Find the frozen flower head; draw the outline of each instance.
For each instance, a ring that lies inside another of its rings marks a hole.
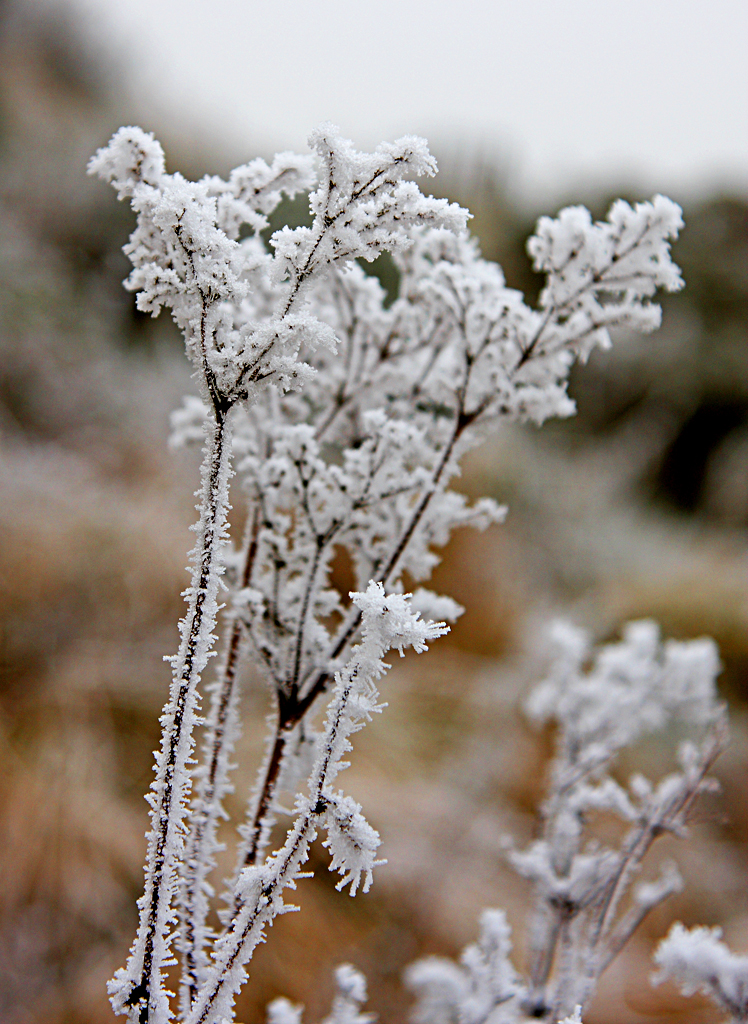
[[[130,198],[140,183],[157,188],[165,172],[165,160],[162,148],[151,133],[146,133],[137,127],[122,127],[115,134],[108,145],[98,151],[88,164],[89,173],[93,173],[111,183],[118,193],[118,199]]]

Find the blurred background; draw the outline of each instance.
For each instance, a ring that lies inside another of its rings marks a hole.
[[[104,986],[130,947],[141,885],[148,784],[168,677],[161,657],[174,651],[197,476],[197,453],[167,450],[168,414],[193,385],[172,323],[141,316],[121,287],[131,216],[106,187],[84,176],[86,159],[123,122],[157,131],[171,167],[194,178],[279,149],[302,149],[309,128],[334,119],[361,149],[408,131],[429,136],[443,169],[433,189],[471,208],[485,256],[501,261],[510,285],[538,294],[523,246],[538,215],[581,201],[600,217],[618,194],[633,201],[662,190],[683,204],[687,226],[674,251],[688,288],[664,302],[664,328],[650,338],[625,338],[574,372],[575,420],[504,432],[471,457],[458,486],[508,502],[511,514],[501,529],[455,535],[432,585],[469,609],[450,636],[426,657],[407,660],[386,680],[387,713],[361,735],[346,785],[382,834],[387,859],[370,894],[353,900],[335,893],[323,851],[316,851],[317,877],[298,891],[304,913],[280,919],[255,960],[239,1020],[261,1021],[265,1002],[281,993],[306,1004],[310,1022],[328,1012],[332,965],[347,959],[368,973],[372,1008],[389,1024],[407,1019],[401,968],[422,953],[454,954],[475,936],[481,906],[507,907],[521,961],[527,892],[504,865],[502,835],[530,838],[551,742],[522,723],[521,701],[540,669],[535,652],[547,618],[562,613],[607,640],[630,618],[655,616],[669,637],[715,636],[723,656],[722,692],[731,705],[734,738],[719,766],[723,795],[703,809],[689,843],[662,842],[687,876],[686,891],[656,912],[610,971],[586,1020],[591,1024],[707,1023],[718,1019],[706,1004],[649,985],[651,948],[673,921],[722,925],[737,951],[748,952],[748,86],[745,58],[747,8],[737,0],[675,4],[658,0],[435,4],[358,2],[276,3],[67,0],[3,0],[0,13],[0,1019],[5,1024],[98,1024],[112,1019]],[[249,678],[243,758],[257,757],[266,705],[261,685]],[[664,772],[671,752],[665,740],[636,752],[637,767]]]

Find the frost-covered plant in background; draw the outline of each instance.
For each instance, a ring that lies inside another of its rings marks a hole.
[[[681,887],[676,866],[667,862],[657,878],[644,881],[637,877],[644,858],[654,841],[662,835],[684,836],[692,806],[700,794],[714,786],[707,774],[725,742],[724,709],[716,698],[715,679],[720,666],[714,644],[708,640],[660,643],[657,627],[648,621],[628,625],[621,642],[593,651],[584,632],[559,623],[553,631],[555,653],[549,677],[535,688],[526,704],[529,717],[539,724],[552,723],[556,729],[556,752],[550,766],[548,794],[541,808],[539,837],[525,850],[510,850],[512,867],[532,884],[532,904],[528,924],[529,961],[525,975],[517,974],[510,961],[509,929],[501,911],[484,911],[478,944],[465,950],[460,966],[435,957],[412,965],[406,982],[417,996],[414,1024],[443,1024],[457,1020],[470,1024],[488,1020],[509,1024],[540,1019],[555,1021],[590,1002],[597,980],[653,908]],[[621,751],[650,732],[672,730],[675,726],[688,727],[696,736],[682,741],[677,750],[678,769],[655,783],[637,773],[624,786],[610,774]],[[595,818],[616,817],[626,826],[617,848],[595,835]]]
[[[192,574],[149,801],[151,816],[139,929],[127,964],[110,984],[113,1007],[132,1022],[210,1024],[229,1021],[253,951],[302,874],[310,843],[321,830],[341,887],[368,889],[380,841],[356,802],[333,787],[354,733],[380,708],[376,686],[388,650],[423,649],[462,611],[452,600],[420,588],[405,596],[405,583],[427,579],[454,527],[499,522],[505,511],[487,498],[472,505],[448,487],[462,455],[501,423],[572,415],[565,384],[573,362],[610,343],[608,328],[655,329],[661,312],[650,300],[657,289],[682,286],[668,247],[681,226],[680,209],[662,196],[633,207],[618,201],[602,224],[577,207],[541,221],[527,248],[546,281],[537,309],[528,307],[466,234],[467,211],[423,195],[411,179],[437,170],[424,141],[409,137],[362,155],[327,124],[309,139],[316,158],[284,154],[193,183],[167,172],[159,143],[138,128],[122,128],[90,164],[131,202],[138,222],[126,250],[135,268],[127,282],[143,312],[169,308],[184,336],[200,391],[173,417],[176,441],[203,440],[204,456]],[[660,648],[650,627],[640,625],[585,674],[583,640],[568,632],[555,673],[534,699],[535,716],[557,718],[562,729],[540,841],[513,861],[536,887],[533,964],[522,986],[508,964],[509,933],[499,912],[486,912],[481,941],[449,975],[458,989],[449,1020],[520,1020],[521,1014],[577,1020],[598,975],[643,914],[675,884],[670,876],[644,892],[633,919],[616,917],[620,896],[656,832],[680,828],[704,778],[715,743],[684,752],[681,773],[653,788],[640,780],[625,791],[605,773],[620,747],[674,715],[714,709],[710,687],[717,661],[710,646]],[[238,666],[250,657],[266,677],[275,708],[265,756],[241,827],[234,875],[223,882],[219,930],[209,927],[218,839],[240,720]],[[593,807],[613,810],[632,824],[622,850],[589,852],[582,844],[584,814]],[[260,235],[282,196],[310,190],[311,226],[276,231],[267,248]],[[363,982],[345,969],[331,1020],[362,1021]],[[399,290],[392,303],[359,263],[392,252],[399,271]],[[442,1020],[441,1004],[418,967],[410,976],[421,994],[419,1020]],[[235,474],[247,500],[247,521],[228,535],[229,483]],[[276,851],[269,849],[284,793],[297,794],[285,841]],[[220,604],[222,637],[202,716],[199,683],[216,648]],[[166,985],[176,957],[180,971],[178,1010]],[[297,1009],[280,1002],[271,1009],[271,1020],[297,1020]],[[332,564],[348,565],[354,589],[337,584]],[[330,701],[321,725],[319,702]]]

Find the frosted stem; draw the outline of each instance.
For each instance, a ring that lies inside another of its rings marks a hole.
[[[211,689],[211,704],[202,745],[202,763],[196,774],[196,791],[190,823],[190,833],[187,840],[179,908],[182,925],[180,947],[183,954],[182,1005],[185,1013],[194,999],[206,963],[205,944],[207,937],[205,924],[209,908],[208,876],[215,865],[215,854],[218,848],[216,836],[219,821],[223,814],[223,798],[229,789],[230,759],[239,730],[237,673],[241,656],[243,626],[240,613],[231,618],[230,634],[221,669]],[[247,539],[242,581],[243,586],[249,585],[257,544],[260,511],[255,507],[252,514]]]
[[[149,798],[152,824],[148,837],[145,892],[140,901],[140,924],[127,967],[116,976],[111,986],[112,994],[134,1024],[164,1024],[171,1016],[163,980],[163,968],[171,964],[171,938],[178,867],[184,851],[183,828],[191,783],[189,766],[194,745],[193,733],[199,714],[198,682],[210,654],[217,611],[217,593],[222,567],[220,555],[225,536],[230,455],[230,441],[225,418],[209,423],[202,472],[202,514],[197,526],[198,541],[194,550],[192,584],[187,592],[188,610],[180,625],[181,645],[174,660],[170,698],[162,713],[162,743],[156,759],[156,775]]]

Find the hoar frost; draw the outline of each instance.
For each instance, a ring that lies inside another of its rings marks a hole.
[[[677,922],[655,952],[654,960],[660,969],[655,979],[658,983],[670,978],[678,985],[685,996],[699,991],[707,995],[722,1009],[730,1014],[730,1021],[736,1023],[748,1021],[748,956],[733,954],[721,939],[721,929],[700,927],[688,929]]]
[[[410,136],[361,154],[332,125],[323,125],[310,136],[311,156],[285,153],[194,182],[167,171],[160,144],[139,128],[121,128],[89,165],[132,204],[138,221],[126,250],[134,268],[126,283],[143,312],[168,309],[182,331],[199,390],[174,417],[174,443],[203,443],[204,455],[192,573],[149,800],[151,816],[139,926],[128,962],[109,985],[114,1008],[133,1024],[228,1022],[252,952],[276,916],[290,909],[282,894],[303,877],[310,844],[321,831],[341,888],[367,890],[378,862],[379,837],[357,802],[334,787],[353,734],[381,709],[376,686],[388,651],[425,650],[463,610],[452,600],[420,587],[408,598],[403,579],[427,580],[454,527],[500,523],[506,511],[488,498],[472,503],[449,488],[463,455],[501,424],[573,414],[565,386],[573,362],[608,344],[612,326],[651,331],[660,321],[653,293],[682,285],[668,248],[681,226],[679,207],[662,197],[634,206],[616,202],[602,224],[577,207],[541,221],[527,248],[546,281],[537,309],[528,306],[466,234],[467,211],[423,194],[412,179],[437,171],[425,141]],[[632,737],[638,715],[649,729],[707,695],[686,691],[712,663],[706,650],[654,655],[651,634],[628,637],[625,663],[659,679],[655,694],[616,692],[622,715],[606,725],[594,700],[577,719],[585,759],[571,802],[551,788],[544,841],[516,863],[538,888],[540,951],[549,906],[597,907],[617,853],[593,856],[579,846],[578,818],[583,807],[608,806],[636,821],[677,812],[679,781],[666,793],[633,786],[628,794],[601,778],[608,757]],[[274,703],[266,750],[239,834],[235,872],[223,884],[219,928],[209,926],[218,838],[240,724],[239,665],[247,657],[262,671]],[[475,952],[466,953],[452,997],[472,1022],[547,996],[548,972],[536,966],[525,990],[507,965],[508,935],[502,916],[490,912]],[[585,698],[573,641],[561,658],[571,690],[557,698],[554,676],[536,699],[535,715],[557,714]],[[267,246],[261,235],[280,200],[308,190],[312,226],[276,230]],[[341,968],[331,1022],[362,1024],[363,981]],[[393,302],[359,264],[392,252],[399,272],[399,291]],[[233,477],[244,493],[249,513],[235,546],[228,537],[229,487]],[[296,798],[284,844],[270,851],[272,828],[288,815],[279,801],[281,792]],[[331,566],[345,557],[356,581],[351,595],[337,588]],[[269,1013],[274,1024],[298,1024],[299,1008],[276,1002]],[[682,763],[694,793],[704,758],[698,747]],[[177,958],[180,972],[178,1009],[173,1006],[164,976]],[[553,1005],[574,1020],[576,987],[567,985]],[[205,716],[199,690],[220,628],[222,639],[208,682]],[[570,770],[561,751],[554,778]],[[599,685],[614,685],[601,664]],[[592,941],[594,971],[603,961]]]

